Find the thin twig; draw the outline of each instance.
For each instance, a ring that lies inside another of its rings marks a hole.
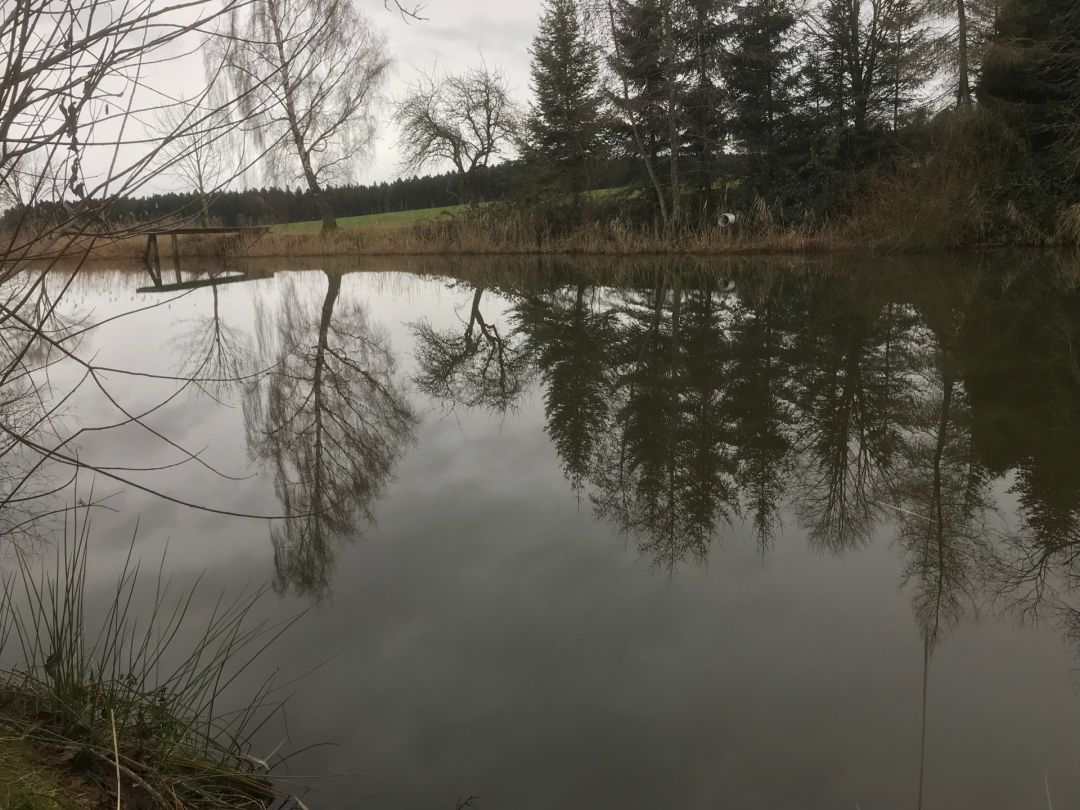
[[[116,771],[117,793],[117,800],[116,804],[117,810],[122,810],[122,798],[120,761],[114,709],[110,708],[110,714]]]

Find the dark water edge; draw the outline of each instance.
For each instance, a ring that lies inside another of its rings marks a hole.
[[[296,686],[287,728],[290,746],[328,742],[288,765],[295,775],[336,774],[313,782],[312,806],[452,807],[460,795],[478,795],[477,807],[565,806],[910,807],[987,807],[1046,806],[1079,801],[1074,550],[1080,548],[1080,371],[1080,278],[1068,254],[996,253],[947,257],[569,262],[542,260],[387,260],[299,273],[287,262],[259,262],[265,278],[197,292],[105,325],[90,337],[103,362],[166,373],[196,368],[245,381],[201,386],[154,415],[154,423],[239,480],[225,480],[191,464],[144,477],[194,502],[260,515],[293,514],[289,522],[223,518],[117,487],[91,570],[103,592],[138,515],[141,554],[154,561],[168,542],[168,568],[182,582],[203,573],[210,591],[271,583],[279,593],[264,606],[268,620],[316,606],[265,666],[296,674],[323,665]],[[78,279],[69,312],[99,320],[160,299],[133,291],[146,281],[134,273],[99,272]],[[126,429],[82,441],[82,452],[152,466],[170,454],[142,431]],[[90,392],[73,403],[73,420],[104,420],[107,405]],[[122,390],[132,401],[151,402],[169,388],[130,380]]]

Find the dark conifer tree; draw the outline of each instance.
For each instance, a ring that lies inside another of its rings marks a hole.
[[[657,188],[649,188],[649,197],[670,191],[671,122],[669,112],[668,78],[675,68],[669,69],[667,61],[665,6],[662,0],[617,0],[613,34],[615,52],[610,66],[627,93],[618,99],[624,119],[636,122],[636,132],[631,132],[629,124],[617,127],[614,133],[615,139],[623,145],[627,158],[640,158],[656,179]],[[664,203],[657,200],[658,207]]]
[[[1080,10],[1074,0],[1016,0],[1002,11],[997,28],[997,41],[987,58],[979,88],[979,100],[1006,121],[1027,147],[1032,163],[1018,169],[1029,173],[1015,191],[1028,191],[1030,205],[1046,209],[1040,212],[1048,218],[1059,201],[1074,203],[1080,200],[1080,150]]]
[[[894,131],[898,131],[916,103],[928,77],[935,74],[938,47],[927,24],[930,7],[925,0],[891,0],[883,18],[887,48],[883,65],[884,81],[889,87],[883,122]]]
[[[602,120],[599,87],[599,64],[596,52],[583,31],[577,0],[547,0],[532,48],[532,86],[536,97],[529,120],[530,147],[545,167],[550,169],[558,185],[576,195],[593,187],[593,172],[601,151]]]
[[[731,47],[726,76],[733,110],[731,131],[748,157],[751,186],[767,199],[776,193],[788,154],[789,145],[796,135],[795,108],[796,102],[798,49],[793,40],[796,17],[790,0],[755,0],[740,8],[730,27]]]
[[[842,127],[850,127],[862,136],[878,123],[891,95],[887,73],[884,67],[890,48],[888,33],[883,15],[876,13],[868,15],[865,6],[874,4],[876,0],[825,0],[819,22],[815,27],[816,37],[811,46],[820,50],[829,65],[832,95],[830,102]]]
[[[688,0],[680,8],[680,19],[677,29],[681,47],[686,89],[683,101],[686,121],[684,166],[686,179],[693,193],[691,219],[704,223],[710,221],[714,212],[714,186],[719,170],[718,164],[727,134],[726,109],[722,70],[725,54],[725,16],[731,0]]]

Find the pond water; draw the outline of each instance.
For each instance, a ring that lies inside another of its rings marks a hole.
[[[60,303],[57,329],[85,332],[78,351],[101,368],[102,388],[87,381],[56,414],[57,432],[93,427],[70,444],[99,475],[79,474],[83,498],[104,499],[91,528],[90,591],[104,599],[131,543],[144,566],[164,568],[180,587],[201,577],[195,613],[209,613],[217,596],[270,585],[256,618],[273,622],[308,610],[240,682],[253,690],[271,671],[290,681],[287,724],[268,725],[257,744],[301,753],[281,770],[310,788],[309,807],[447,808],[472,795],[475,808],[1036,808],[1080,806],[1080,598],[1074,598],[1080,542],[1080,279],[1053,257],[989,257],[823,266],[754,259],[714,266],[683,262],[430,261],[319,271],[263,263],[248,281],[178,292],[136,292],[149,281],[136,271],[84,271]],[[70,391],[84,370],[64,362],[49,370],[52,397]],[[146,423],[123,425],[117,403]]]

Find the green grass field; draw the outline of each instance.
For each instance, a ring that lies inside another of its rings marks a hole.
[[[467,206],[457,205],[351,217],[339,217],[337,221],[341,229],[353,229],[377,226],[389,227],[404,226],[421,221],[433,219],[444,214],[455,214],[464,211]],[[308,221],[280,224],[273,226],[273,232],[294,233],[317,232],[321,230],[321,220]],[[626,188],[606,188],[592,191],[588,194],[596,200],[628,192]],[[631,196],[636,196],[637,191],[630,191]]]
[[[443,214],[452,214],[464,210],[464,206],[449,206],[352,217],[338,217],[338,227],[345,229],[361,228],[375,226],[400,226],[435,218]],[[299,232],[318,232],[321,228],[321,220],[316,220],[275,225],[272,229],[276,232],[294,233]]]

